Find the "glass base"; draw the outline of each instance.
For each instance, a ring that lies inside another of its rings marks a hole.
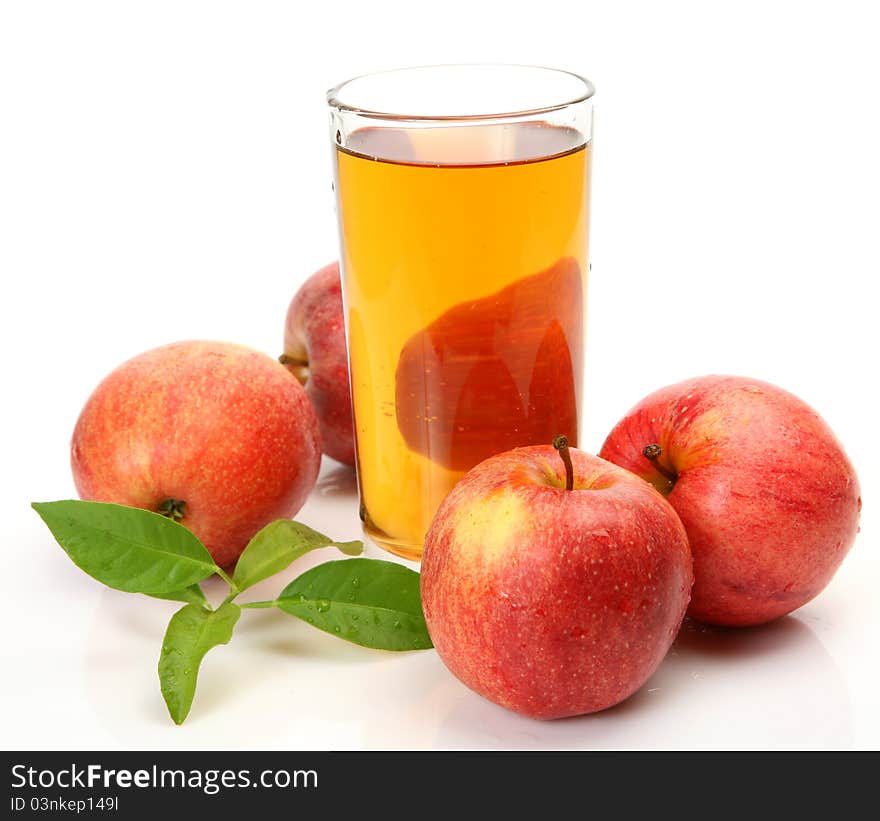
[[[377,528],[368,521],[363,521],[363,528],[364,534],[379,547],[399,557],[416,562],[421,561],[423,547],[421,543],[416,544],[402,541],[390,536]]]

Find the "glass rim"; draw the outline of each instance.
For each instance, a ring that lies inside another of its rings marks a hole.
[[[575,72],[541,65],[509,63],[449,63],[416,65],[365,73],[348,79],[332,87],[326,94],[326,101],[331,108],[363,117],[395,121],[420,122],[466,122],[486,120],[513,119],[555,112],[586,101],[595,95],[595,87],[587,78]],[[514,110],[475,114],[410,114],[403,112],[383,111],[340,101],[339,96],[343,89],[356,81],[393,74],[430,69],[447,69],[451,68],[507,68],[536,70],[572,77],[584,87],[582,93],[564,101],[543,106]]]

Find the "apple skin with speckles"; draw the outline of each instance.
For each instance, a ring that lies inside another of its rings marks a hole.
[[[349,466],[355,466],[354,431],[339,262],[332,262],[309,277],[293,297],[286,316],[284,338],[284,353],[279,360],[304,384],[306,392],[316,411],[320,427],[324,453],[332,458]]]
[[[637,404],[611,431],[599,455],[639,475],[665,494],[682,521],[688,534],[694,561],[695,583],[688,615],[706,623],[725,626],[754,626],[785,615],[811,600],[828,584],[850,548],[858,530],[861,502],[858,478],[840,443],[822,418],[802,400],[773,385],[744,377],[711,375],[690,380],[658,390]],[[657,445],[652,458],[645,455],[645,446]]]
[[[220,567],[232,566],[252,536],[271,520],[295,516],[316,482],[322,453],[316,415],[299,382],[280,364],[263,353],[230,343],[189,340],[157,348],[128,360],[107,376],[93,392],[77,420],[71,443],[71,465],[76,486],[81,499],[117,503],[160,512],[171,503],[174,517],[197,535]]]
[[[638,690],[659,665],[677,634],[686,609],[693,580],[691,557],[682,523],[660,493],[635,476],[595,456],[570,448],[573,472],[572,490],[566,490],[566,471],[559,453],[550,445],[519,448],[491,457],[475,467],[455,486],[439,508],[427,537],[422,561],[421,588],[427,627],[438,654],[451,672],[473,691],[508,709],[533,718],[550,719],[596,712],[618,703]]]

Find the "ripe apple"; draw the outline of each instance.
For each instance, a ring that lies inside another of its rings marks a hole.
[[[489,700],[526,716],[549,719],[598,711],[618,703],[636,691],[657,667],[677,634],[688,603],[693,576],[686,534],[672,507],[647,482],[595,456],[571,449],[557,437],[558,454],[550,445],[519,448],[489,458],[469,471],[441,504],[427,537],[422,564],[421,591],[428,630],[442,661],[463,683]]]
[[[312,275],[300,288],[290,304],[285,322],[284,353],[279,359],[305,386],[306,392],[315,408],[320,426],[324,452],[329,456],[350,466],[355,464],[354,434],[339,263],[333,262]]]
[[[146,352],[122,364],[99,384],[80,414],[72,437],[71,462],[76,487],[82,499],[119,503],[160,512],[186,525],[200,538],[220,566],[233,565],[251,537],[268,522],[297,514],[315,483],[320,465],[320,440],[316,417],[302,387],[283,367],[262,353],[231,343],[192,341],[172,344]]]
[[[452,471],[465,471],[491,455],[518,446],[549,442],[556,433],[563,433],[576,445],[583,324],[583,290],[581,269],[574,258],[564,257],[543,271],[522,278],[489,296],[456,304],[408,340],[401,351],[396,371],[396,414],[399,430],[409,448]]]
[[[703,376],[659,390],[638,403],[610,433],[599,455],[641,476],[665,494],[686,527],[694,559],[695,584],[688,614],[702,622],[739,627],[764,623],[795,610],[816,596],[828,583],[851,546],[857,531],[861,504],[858,479],[838,440],[817,413],[802,401],[774,385],[734,376]]]

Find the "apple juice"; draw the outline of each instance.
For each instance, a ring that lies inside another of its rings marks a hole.
[[[336,186],[362,520],[367,534],[384,548],[410,559],[418,559],[433,515],[446,494],[468,469],[491,455],[517,446],[548,443],[560,432],[577,444],[583,360],[590,148],[579,131],[537,122],[460,127],[453,125],[417,129],[361,128],[335,149]]]

